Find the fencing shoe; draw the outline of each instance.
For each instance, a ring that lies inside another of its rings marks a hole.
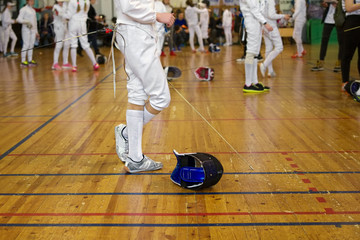
[[[164,165],[160,162],[156,162],[148,157],[144,155],[143,154],[143,158],[140,162],[136,162],[131,159],[132,158],[127,157],[125,165],[125,170],[130,173],[134,173],[144,171],[152,171],[161,169],[163,166]]]
[[[129,150],[129,146],[128,141],[124,136],[123,133],[126,127],[126,125],[125,124],[121,124],[115,127],[115,134],[116,148],[116,152],[121,161],[124,162],[126,161],[127,155]]]

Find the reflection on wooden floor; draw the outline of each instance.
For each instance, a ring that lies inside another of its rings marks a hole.
[[[337,52],[336,44],[329,47],[324,72],[310,72],[318,57],[320,46],[306,46],[308,53],[304,59],[290,59],[296,45],[285,45],[285,51],[273,62],[277,77],[261,79],[272,88],[269,93],[247,94],[242,93],[244,81],[244,64],[234,61],[242,56],[242,46],[223,47],[219,54],[192,54],[189,48],[185,48],[174,57],[162,57],[163,65],[174,65],[183,69],[182,77],[170,82],[172,104],[145,127],[143,146],[144,152],[152,158],[163,162],[164,168],[156,172],[128,175],[115,152],[114,127],[124,121],[127,98],[126,77],[122,67],[123,59],[119,52],[116,53],[116,98],[114,94],[111,64],[101,66],[100,72],[93,72],[88,58],[78,58],[78,72],[64,71],[51,71],[52,49],[37,49],[34,57],[39,63],[38,67],[21,69],[19,59],[0,59],[1,78],[0,83],[0,239],[360,239],[360,105],[341,91],[341,74],[332,72]],[[172,149],[181,152],[209,152],[223,163],[225,173],[218,185],[196,192],[182,189],[169,180],[176,162]],[[210,82],[198,82],[192,72],[199,66],[212,66],[215,70],[215,79]],[[359,77],[354,64],[350,75]],[[110,49],[102,49],[105,54]]]

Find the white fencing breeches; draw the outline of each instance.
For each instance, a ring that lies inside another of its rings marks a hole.
[[[257,71],[257,64],[258,60],[254,58],[254,57],[258,55],[260,50],[261,45],[262,33],[262,27],[261,25],[256,19],[249,15],[249,16],[245,17],[245,22],[244,20],[247,36],[247,46],[245,64],[245,84],[248,86],[252,84],[257,84],[258,82]]]
[[[35,42],[36,36],[36,30],[32,30],[27,27],[28,26],[23,25],[22,28],[22,37],[23,43],[21,55],[21,61],[24,62],[26,61],[26,55],[29,62],[33,60],[32,58],[33,56],[33,50]]]
[[[67,64],[68,62],[68,55],[70,42],[68,41],[62,42],[58,42],[61,41],[68,37],[67,31],[63,25],[58,25],[60,26],[55,26],[54,30],[55,34],[55,42],[57,42],[55,46],[53,60],[53,64],[58,63],[60,52],[63,47],[63,64]]]
[[[225,26],[227,27],[224,27],[224,32],[225,36],[226,44],[232,44],[232,33],[231,28],[233,27],[229,26]]]
[[[165,33],[164,31],[160,31],[158,32],[157,47],[158,55],[160,56],[161,53],[163,48],[165,37]]]
[[[199,49],[200,51],[204,51],[204,47],[202,38],[202,34],[199,25],[190,25],[189,28],[189,38],[190,46],[193,51],[195,50],[194,41],[194,35],[196,32],[198,43],[199,41]]]
[[[4,30],[4,48],[3,50],[5,55],[7,53],[7,49],[8,43],[10,39],[10,37],[12,41],[10,49],[10,52],[14,52],[15,47],[17,39],[17,38],[12,28],[9,26],[8,28]]]
[[[145,105],[145,103],[148,99],[153,108],[159,111],[167,107],[170,103],[170,93],[166,76],[159,57],[157,53],[157,48],[155,36],[153,36],[139,27],[128,25],[120,25],[117,29],[117,34],[116,39],[119,47],[125,58],[125,70],[128,76],[127,82],[128,98],[128,102],[137,105]]]
[[[90,44],[89,44],[87,35],[83,35],[88,33],[87,32],[87,28],[86,21],[79,21],[73,20],[68,23],[69,29],[69,35],[72,39],[71,40],[71,55],[73,66],[76,66],[76,49],[78,46],[78,39],[79,39],[81,46],[86,53],[90,59],[93,65],[96,64],[96,60],[94,54],[90,48]]]
[[[301,56],[304,49],[302,43],[302,33],[305,23],[306,22],[300,21],[295,21],[293,36],[294,41],[295,40],[297,47],[297,52],[299,56]]]
[[[283,50],[283,44],[281,36],[279,31],[277,27],[273,27],[273,31],[269,32],[264,28],[264,36],[263,34],[265,45],[265,59],[263,64],[267,69],[268,67],[269,72],[273,72],[272,63],[272,62]]]

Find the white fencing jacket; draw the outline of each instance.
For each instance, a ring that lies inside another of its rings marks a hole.
[[[239,0],[240,8],[245,18],[248,16],[248,17],[252,17],[262,24],[266,23],[267,22],[263,15],[261,14],[260,9],[260,4],[258,0]]]
[[[292,17],[293,17],[294,20],[300,22],[306,22],[306,4],[305,0],[295,0],[295,11]]]
[[[7,8],[6,8],[1,17],[3,29],[6,29],[10,26],[15,23],[15,20],[12,19],[11,16],[10,10]]]
[[[232,25],[232,13],[227,9],[226,9],[223,14],[222,21],[223,28],[224,27],[231,27]]]
[[[270,25],[274,27],[277,26],[277,22],[276,20],[284,18],[285,15],[283,14],[277,14],[276,12],[275,5],[275,1],[273,0],[261,0],[261,12],[262,14]]]
[[[144,30],[153,36],[156,36],[156,31],[155,33],[154,25],[156,21],[156,13],[154,7],[154,0],[114,0],[115,6],[116,7],[117,21],[118,24],[123,24],[136,26]]]
[[[27,5],[26,5],[22,8],[21,8],[18,16],[16,20],[19,23],[23,24],[23,28],[25,23],[31,23],[32,27],[29,29],[36,32],[38,32],[37,27],[37,23],[36,12],[31,6]]]

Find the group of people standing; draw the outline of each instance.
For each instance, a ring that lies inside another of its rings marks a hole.
[[[94,70],[99,70],[99,65],[96,61],[95,56],[90,47],[87,36],[87,26],[88,12],[92,4],[94,4],[97,0],[56,0],[52,9],[54,20],[53,22],[55,35],[55,47],[52,68],[53,70],[70,69],[75,73],[77,70],[77,54],[76,50],[78,46],[78,40],[80,43],[82,48],[86,53],[91,61]],[[21,31],[22,42],[21,57],[21,67],[36,66],[37,62],[33,58],[33,51],[36,39],[40,37],[38,30],[36,12],[34,8],[34,0],[26,0],[26,4],[20,9],[19,14],[16,20],[11,19],[10,8],[16,5],[10,1],[7,2],[7,6],[2,15],[3,28],[5,25],[5,39],[4,56],[15,55],[14,49],[17,39],[15,34],[12,29],[11,24],[18,23],[22,24]],[[7,53],[7,43],[11,37],[12,43],[10,53]],[[59,63],[59,57],[62,49],[63,49],[63,62],[61,67]],[[71,55],[72,65],[68,61],[69,50]]]
[[[338,44],[339,45],[338,56],[333,71],[342,73],[342,80],[343,84],[342,89],[344,91],[344,87],[350,80],[350,64],[356,49],[360,50],[360,0],[338,0],[340,1],[326,2],[323,3],[325,9],[322,21],[324,25],[320,50],[320,55],[315,67],[312,68],[312,71],[324,71],[324,62],[326,55],[328,44],[332,30],[336,27]],[[339,24],[334,17],[335,11],[343,11],[345,15],[345,21]],[[360,64],[359,59],[357,66],[360,75]],[[360,54],[359,52],[358,59]]]

